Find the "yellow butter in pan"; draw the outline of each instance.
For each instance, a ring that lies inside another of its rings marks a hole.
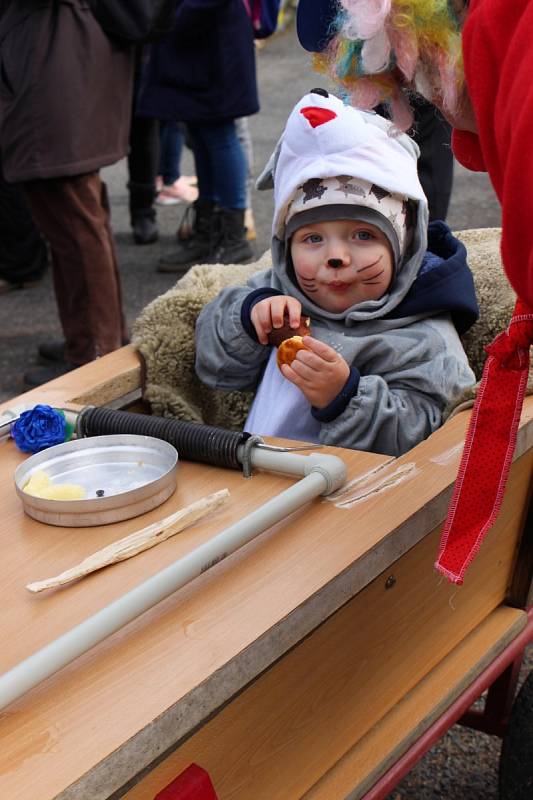
[[[53,484],[48,474],[42,470],[37,470],[30,478],[28,482],[24,487],[23,491],[33,496],[45,499],[60,500],[77,500],[84,499],[86,495],[85,489],[81,485],[67,483],[63,484]]]

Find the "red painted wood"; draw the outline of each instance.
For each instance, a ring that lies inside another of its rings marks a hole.
[[[218,800],[217,796],[207,771],[195,764],[191,764],[170,783],[155,796],[154,800]]]

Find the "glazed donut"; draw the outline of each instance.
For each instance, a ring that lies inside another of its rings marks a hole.
[[[282,364],[286,364],[290,366],[292,362],[295,358],[299,350],[306,349],[304,342],[304,337],[300,336],[293,336],[290,338],[286,339],[279,345],[277,353],[277,364],[280,368]]]

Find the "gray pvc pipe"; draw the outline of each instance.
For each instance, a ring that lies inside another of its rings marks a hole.
[[[299,476],[307,475],[311,472],[320,472],[326,480],[326,487],[322,494],[329,494],[342,486],[346,479],[346,466],[340,458],[320,453],[312,453],[308,455],[304,455],[260,448],[255,448],[252,452],[252,462],[254,467],[261,469]],[[238,458],[241,455],[238,450]]]
[[[328,494],[344,483],[346,471],[344,464],[339,458],[315,454],[308,456],[273,452],[256,448],[251,452],[254,466],[305,476],[295,484],[185,556],[150,578],[26,659],[0,677],[0,709],[5,707],[30,689],[115,632],[199,575],[203,573],[264,531],[311,500],[322,494]]]

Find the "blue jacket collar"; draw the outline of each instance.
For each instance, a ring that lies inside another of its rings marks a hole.
[[[449,312],[459,334],[463,334],[475,323],[479,316],[479,312],[472,273],[468,267],[466,248],[451,232],[445,222],[437,221],[429,224],[428,231],[428,249],[419,270],[418,274],[409,291],[400,304],[387,315],[386,319],[395,319],[430,312]]]

